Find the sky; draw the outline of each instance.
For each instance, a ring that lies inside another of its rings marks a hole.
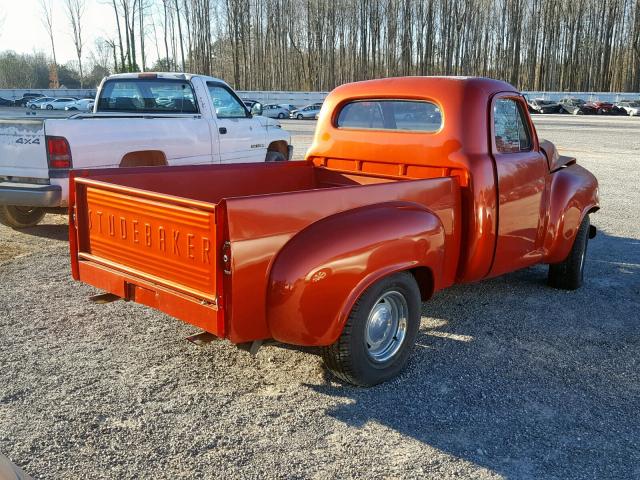
[[[47,32],[41,21],[41,8],[38,0],[0,0],[0,51],[11,50],[21,53],[31,53],[35,51],[41,51],[51,56],[51,47]],[[86,7],[83,25],[83,33],[84,43],[83,60],[89,56],[89,52],[94,49],[95,39],[101,37],[113,37],[116,30],[115,21],[112,9],[105,0],[86,0]],[[54,39],[55,43],[57,60],[60,65],[77,60],[64,0],[49,0],[52,6],[53,14]]]

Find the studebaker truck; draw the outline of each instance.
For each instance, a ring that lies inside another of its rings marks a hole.
[[[105,295],[146,304],[234,343],[255,346],[267,339],[294,345],[323,347],[325,364],[337,377],[357,385],[372,385],[393,377],[406,365],[420,325],[421,304],[437,292],[458,283],[474,282],[541,263],[549,265],[549,284],[571,290],[582,285],[588,239],[596,235],[588,216],[599,209],[597,179],[573,158],[560,155],[550,142],[539,140],[523,97],[509,83],[479,78],[410,77],[359,82],[338,87],[326,98],[306,161],[167,168],[75,171],[71,179],[70,241],[73,277],[106,291]]]
[[[279,161],[291,158],[290,136],[276,121],[262,116],[259,103],[251,112],[226,83],[213,77],[178,73],[130,73],[113,75],[104,79],[98,90],[93,113],[75,115],[69,118],[0,118],[0,222],[14,228],[35,226],[47,213],[68,205],[69,168],[93,168]]]

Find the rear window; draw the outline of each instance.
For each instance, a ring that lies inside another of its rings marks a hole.
[[[101,91],[98,106],[98,111],[105,112],[158,113],[194,113],[198,112],[192,87],[188,81],[172,79],[118,79],[105,82]]]
[[[348,103],[342,107],[337,119],[337,127],[342,128],[388,130],[434,132],[440,129],[442,125],[442,117],[440,109],[433,103],[425,101],[403,100],[362,100]]]

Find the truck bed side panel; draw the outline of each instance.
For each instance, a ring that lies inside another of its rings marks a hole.
[[[56,119],[47,120],[47,134],[66,138],[71,148],[74,166],[78,168],[99,168],[119,166],[122,159],[127,153],[139,151],[161,151],[170,165],[199,164],[219,163],[219,151],[212,152],[212,138],[207,120],[193,115],[159,116],[114,118],[106,116],[94,116],[82,118]]]
[[[227,312],[228,337],[233,341],[238,342],[270,337],[265,317],[266,305],[266,291],[270,268],[276,254],[295,234],[314,222],[334,214],[360,207],[392,201],[414,202],[426,207],[438,216],[444,227],[447,251],[453,253],[446,256],[445,267],[437,285],[438,289],[451,285],[454,281],[458,258],[460,222],[460,190],[457,182],[453,177],[421,180],[394,182],[371,185],[288,193],[258,197],[250,197],[226,200],[233,275],[231,288],[226,290],[231,297],[225,299],[227,306],[232,305]],[[239,291],[251,297],[245,300],[237,297]]]

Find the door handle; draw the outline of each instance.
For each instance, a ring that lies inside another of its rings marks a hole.
[[[227,128],[225,127],[220,127],[219,129],[219,133],[222,134],[226,134],[227,132]]]

